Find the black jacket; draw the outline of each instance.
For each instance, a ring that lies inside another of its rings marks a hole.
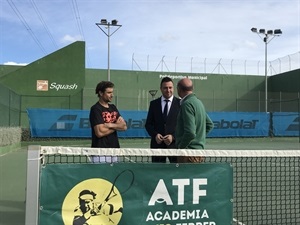
[[[150,104],[147,116],[145,127],[148,133],[151,137],[150,149],[151,148],[175,148],[175,141],[174,141],[168,146],[167,147],[164,143],[160,144],[157,144],[155,140],[156,135],[159,133],[163,135],[172,134],[176,139],[175,135],[175,131],[177,119],[178,111],[179,113],[180,103],[180,99],[174,96],[173,99],[166,121],[166,124],[164,121],[161,104],[161,97],[157,99],[151,101]]]

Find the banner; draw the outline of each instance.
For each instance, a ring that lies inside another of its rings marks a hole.
[[[269,136],[270,120],[269,113],[265,113],[253,112],[250,113],[246,112],[212,112],[207,114],[209,115],[213,121],[214,125],[214,129],[208,135],[208,137],[264,137]]]
[[[91,138],[91,129],[89,119],[89,110],[75,110],[53,109],[42,109],[27,109],[30,125],[30,129],[32,137],[72,137]],[[147,111],[120,111],[121,116],[126,120],[127,126],[127,131],[118,132],[118,136],[121,137],[135,138],[136,137],[149,137],[149,136],[145,129],[145,124],[147,115]]]
[[[300,136],[300,116],[298,112],[276,112],[272,114],[273,120],[273,132],[275,136]]]
[[[145,164],[137,163],[133,164],[118,163],[114,164],[52,164],[42,168],[40,188],[40,204],[39,225],[81,225],[85,224],[94,225],[155,225],[159,224],[170,225],[231,225],[233,213],[233,169],[228,163],[212,164]]]
[[[91,138],[91,129],[89,119],[89,110],[74,110],[52,109],[27,109],[30,123],[30,129],[32,137],[80,137]],[[208,137],[255,137],[268,136],[270,127],[270,118],[269,113],[264,113],[224,112],[210,112],[208,114],[213,121],[214,125],[214,129],[209,133]],[[120,111],[120,113],[126,121],[128,129],[126,131],[118,132],[119,137],[128,138],[145,138],[149,136],[145,129],[145,125],[147,116],[147,111]]]

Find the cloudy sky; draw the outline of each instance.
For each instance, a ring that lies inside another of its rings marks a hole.
[[[268,60],[275,60],[300,51],[300,0],[159,0],[0,0],[0,64],[28,64],[78,40],[84,40],[86,44],[86,68],[107,68],[108,38],[95,24],[105,17],[108,21],[115,19],[123,26],[110,37],[110,68],[128,70],[132,68],[146,70],[151,62],[152,69],[163,66],[163,59],[173,60],[176,66],[176,60],[188,61],[206,59],[264,60],[264,42],[258,34],[251,32],[251,27],[262,28],[268,30],[281,29],[283,34],[273,39],[268,45]],[[110,31],[113,32],[115,27],[111,27]],[[187,63],[185,68],[189,70]]]

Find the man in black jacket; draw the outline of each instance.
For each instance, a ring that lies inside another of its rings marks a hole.
[[[168,77],[164,77],[161,81],[160,88],[162,96],[150,102],[147,118],[146,122],[145,127],[148,133],[151,137],[150,147],[154,149],[157,148],[166,148],[175,149],[175,130],[177,118],[180,106],[180,99],[173,95],[174,87],[172,79]],[[157,162],[166,163],[166,156],[152,156],[152,162]],[[177,162],[177,156],[168,156],[169,161],[173,163]]]

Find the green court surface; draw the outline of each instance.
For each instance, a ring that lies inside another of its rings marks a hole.
[[[26,164],[27,160],[26,147],[12,152],[8,153],[4,155],[0,155],[0,225],[18,225],[25,224],[25,195],[26,173]]]
[[[48,141],[22,143],[21,147],[16,147],[8,152],[0,150],[0,225],[20,225],[25,224],[25,204],[26,182],[27,150],[28,145],[60,146],[89,147],[90,145],[90,140],[86,139],[81,140]],[[246,150],[250,149],[257,150],[263,150],[267,149],[274,150],[300,150],[299,137],[285,137],[283,138],[211,138],[207,139],[206,149],[235,150]],[[149,148],[149,139],[120,139],[121,148]]]

